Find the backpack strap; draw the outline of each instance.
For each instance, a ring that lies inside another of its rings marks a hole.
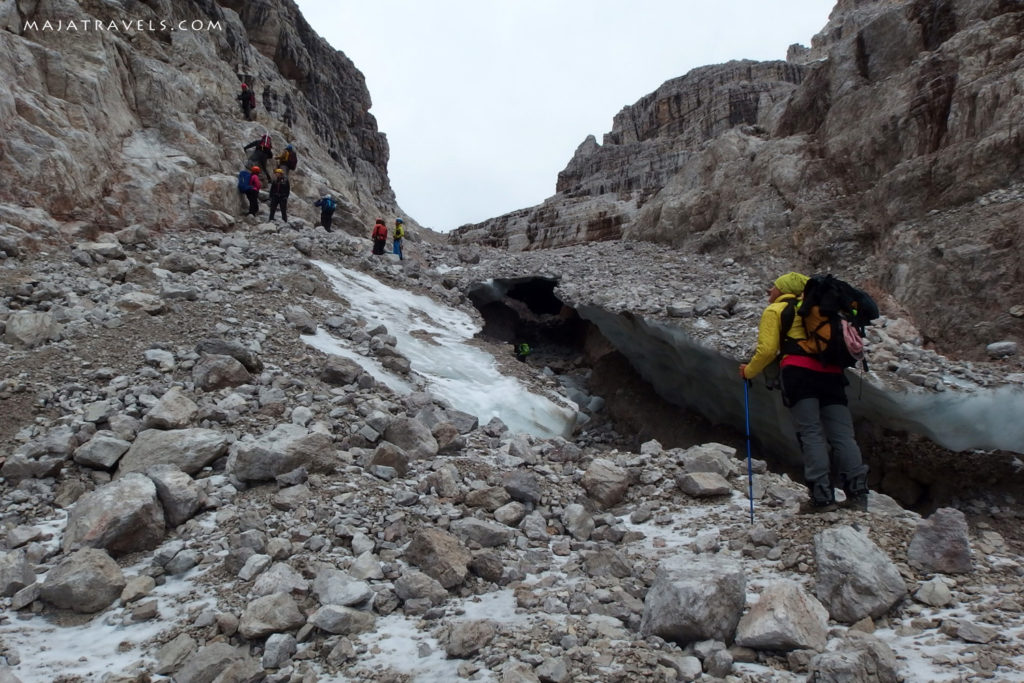
[[[780,313],[779,348],[781,353],[785,345],[788,335],[794,321],[797,310],[798,300],[794,297],[790,297],[785,302],[786,306]]]

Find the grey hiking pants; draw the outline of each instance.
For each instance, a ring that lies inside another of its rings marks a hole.
[[[839,485],[849,494],[866,494],[868,467],[863,463],[861,453],[855,439],[852,416],[846,404],[845,391],[845,378],[840,374],[830,375],[801,368],[785,368],[783,372],[783,388],[800,444],[804,465],[804,475],[812,500],[820,504],[832,502],[834,498],[830,478],[831,464],[834,463]]]

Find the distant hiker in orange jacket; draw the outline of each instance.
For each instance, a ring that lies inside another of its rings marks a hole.
[[[278,155],[275,158],[286,177],[290,177],[290,172],[296,169],[297,165],[297,155],[292,144],[288,144],[282,152]]]

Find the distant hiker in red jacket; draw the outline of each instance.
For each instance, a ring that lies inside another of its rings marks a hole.
[[[383,255],[388,235],[388,229],[383,219],[377,218],[371,236],[373,243],[372,254],[377,255]]]
[[[248,88],[247,83],[241,83],[241,91],[236,98],[239,102],[243,113],[246,119],[250,121],[253,119],[252,112],[256,105],[254,92]]]
[[[259,166],[253,166],[251,170],[249,189],[246,190],[245,194],[249,202],[249,208],[248,215],[259,216],[259,192],[262,187],[259,176],[261,170]]]

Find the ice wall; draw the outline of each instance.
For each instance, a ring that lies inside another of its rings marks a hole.
[[[580,316],[596,325],[605,337],[628,358],[639,374],[666,400],[701,414],[714,423],[729,425],[743,433],[745,409],[743,383],[738,374],[738,361],[701,345],[680,328],[644,320],[634,315],[613,313],[596,306],[583,306],[577,309]],[[998,449],[1024,453],[1024,386],[1011,386],[967,392],[953,391],[938,393],[922,390],[893,391],[885,389],[873,376],[847,371],[852,383],[847,392],[854,417],[867,419],[886,428],[921,434],[949,450]],[[768,391],[759,377],[752,384],[750,392],[750,418],[752,434],[768,453],[799,463],[799,451],[789,418],[778,391]]]

